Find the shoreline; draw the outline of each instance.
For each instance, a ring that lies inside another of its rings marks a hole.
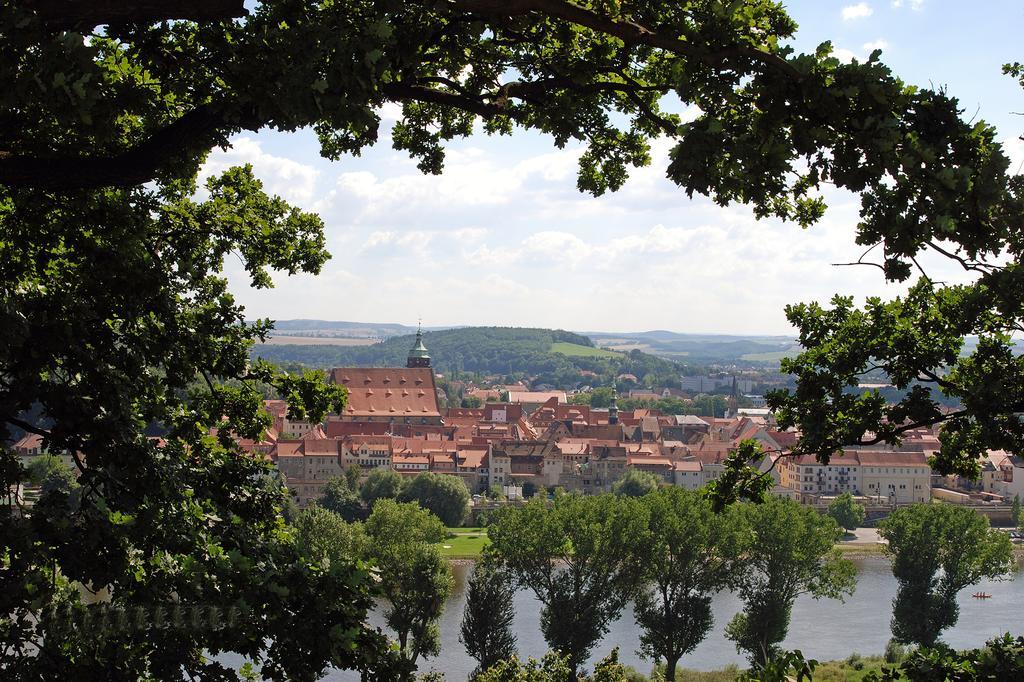
[[[855,559],[872,558],[889,558],[881,546],[863,545],[837,544],[836,548],[840,550],[845,558]],[[467,566],[472,565],[479,559],[479,555],[473,556],[451,556],[445,557],[448,563],[454,566]],[[1024,548],[1015,547],[1013,551],[1013,557],[1019,563],[1024,564]]]

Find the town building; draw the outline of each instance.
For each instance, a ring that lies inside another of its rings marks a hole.
[[[820,463],[812,456],[782,457],[777,465],[780,475],[780,486],[792,492],[799,501],[812,504],[825,497],[832,497],[845,493],[872,498],[879,504],[902,505],[929,501],[931,497],[931,470],[925,454],[920,452],[861,450],[851,450],[832,457],[827,465]]]
[[[406,368],[332,368],[330,375],[331,381],[348,388],[348,400],[343,413],[335,417],[335,421],[344,422],[433,425],[440,427],[443,423],[439,405],[434,375],[427,350],[423,344],[422,335],[418,329],[415,343],[408,356]]]

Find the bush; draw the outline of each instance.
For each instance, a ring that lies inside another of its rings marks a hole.
[[[884,659],[887,664],[896,664],[902,662],[908,654],[908,647],[901,644],[894,639],[890,639],[885,646]]]
[[[649,472],[635,469],[628,469],[624,477],[614,484],[612,489],[615,494],[631,497],[641,497],[657,490],[662,482],[659,477]]]
[[[1014,637],[1007,633],[988,642],[984,648],[960,651],[955,651],[941,643],[930,649],[919,649],[909,654],[900,667],[901,676],[891,679],[905,679],[914,682],[929,682],[933,680],[956,680],[964,682],[978,682],[990,680],[1024,680],[1024,637]]]

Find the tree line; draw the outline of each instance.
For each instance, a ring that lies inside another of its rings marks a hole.
[[[626,485],[611,494],[588,496],[568,494],[534,498],[521,507],[507,507],[491,517],[487,532],[490,543],[469,579],[460,639],[478,665],[472,676],[479,680],[506,679],[493,670],[508,670],[517,655],[513,597],[517,590],[530,590],[541,604],[540,629],[550,649],[573,678],[580,675],[595,646],[629,608],[640,633],[640,655],[661,665],[666,680],[676,680],[679,660],[702,642],[714,626],[711,605],[715,593],[731,589],[741,598],[744,608],[725,625],[725,634],[748,658],[755,675],[768,675],[784,660],[786,669],[796,662],[780,646],[787,635],[793,605],[800,595],[841,600],[853,593],[856,583],[854,566],[835,545],[844,532],[832,517],[785,498],[773,497],[759,504],[742,503],[718,514],[702,493],[674,487]],[[899,588],[892,609],[893,642],[940,648],[940,633],[957,622],[956,593],[984,577],[1004,577],[1011,568],[1011,547],[1006,535],[988,528],[987,519],[970,510],[944,505],[918,505],[898,510],[879,526],[888,543]],[[423,655],[437,655],[436,623],[451,592],[451,568],[418,543],[440,543],[445,531],[437,516],[417,505],[380,497],[365,523],[348,524],[319,507],[298,516],[301,543],[336,546],[389,564],[382,575],[388,625],[395,632],[409,672]],[[833,515],[849,519],[850,512],[837,505]],[[406,577],[417,585],[392,585]],[[337,531],[340,540],[320,539]],[[403,541],[414,545],[394,550]],[[433,588],[433,600],[422,593]]]

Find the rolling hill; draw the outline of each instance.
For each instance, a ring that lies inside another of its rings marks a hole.
[[[632,374],[640,378],[652,374],[674,384],[681,370],[677,363],[642,352],[615,352],[597,348],[589,337],[565,331],[533,328],[484,327],[465,327],[424,332],[423,338],[432,358],[432,365],[441,373],[476,373],[492,375],[537,376],[541,382],[566,387],[587,383],[610,383],[620,374]],[[253,349],[253,356],[281,364],[296,363],[311,367],[325,368],[343,366],[404,366],[415,335],[408,334],[389,338],[379,343],[357,346],[302,344],[263,344]]]
[[[793,349],[794,339],[790,337],[693,334],[685,334],[661,330],[643,332],[612,333],[604,332],[588,332],[587,334],[597,345],[614,350],[640,350],[647,353],[696,365],[731,364],[778,365],[779,359]]]

